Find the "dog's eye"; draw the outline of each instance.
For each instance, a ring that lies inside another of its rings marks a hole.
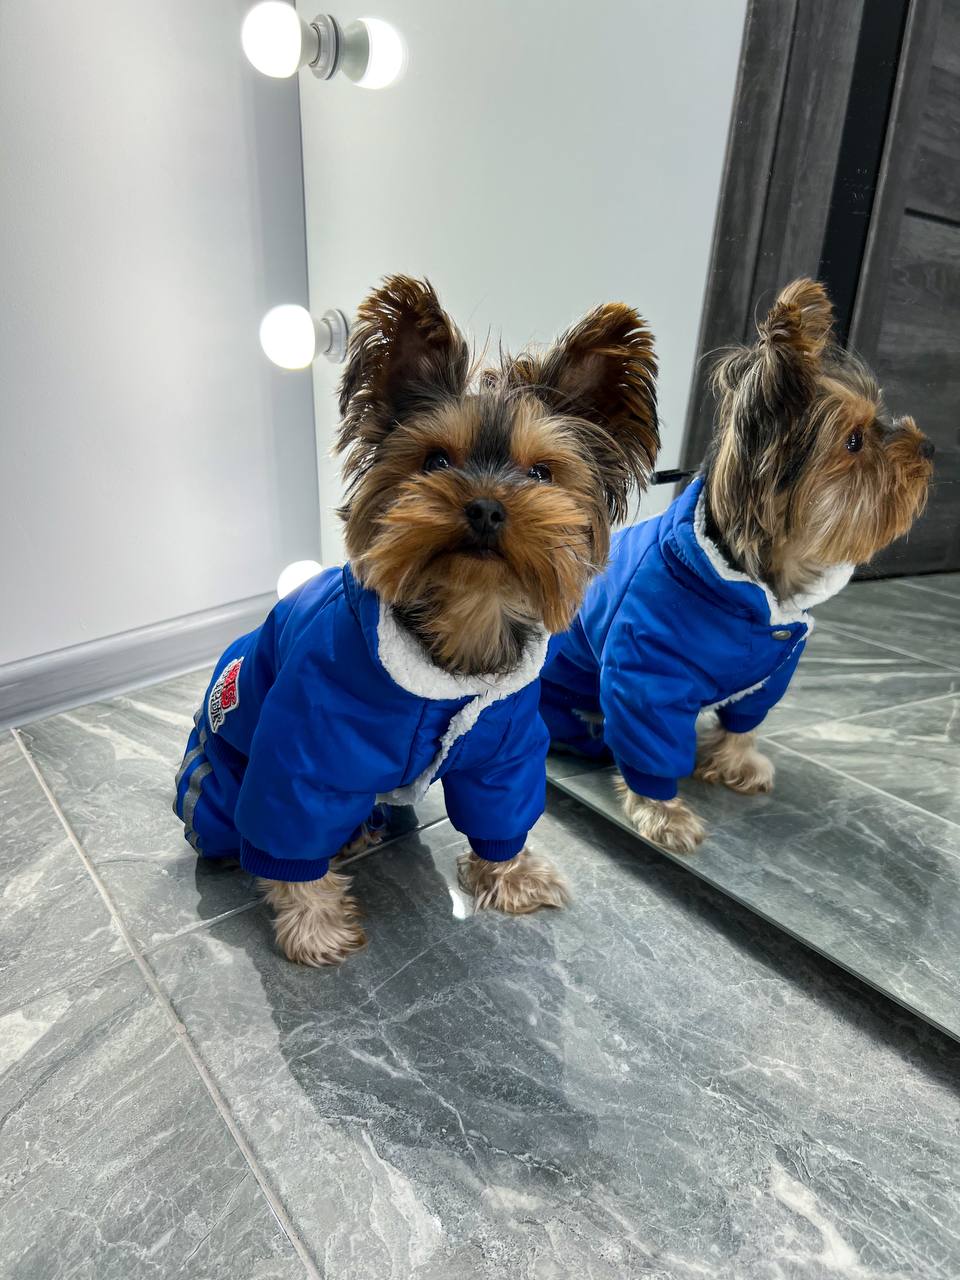
[[[552,479],[552,474],[549,467],[544,464],[534,464],[527,472],[527,476],[541,483],[549,483]]]
[[[450,468],[451,463],[448,454],[442,450],[435,450],[427,455],[423,465],[424,472],[431,472]]]
[[[863,431],[860,429],[856,429],[848,436],[845,446],[848,451],[852,453],[860,451],[863,445]]]

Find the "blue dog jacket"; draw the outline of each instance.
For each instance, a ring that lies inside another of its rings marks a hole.
[[[732,567],[706,533],[702,478],[698,478],[663,514],[615,534],[608,569],[592,584],[571,630],[554,640],[541,679],[541,710],[555,746],[596,758],[613,758],[632,791],[657,800],[675,797],[679,778],[689,775],[695,766],[697,715],[715,708],[724,727],[740,734],[754,729],[785,693],[814,622],[805,610],[836,593],[851,576],[853,565],[836,566],[805,596],[779,603],[767,587]]]
[[[538,675],[546,653],[546,635],[534,638],[517,670],[503,677],[453,675],[437,668],[376,595],[360,586],[346,567],[326,570],[278,602],[262,626],[233,643],[221,657],[197,715],[177,779],[174,808],[194,849],[206,856],[238,856],[243,867],[259,876],[286,881],[313,880],[326,873],[330,859],[368,818],[378,800],[388,804],[416,804],[435,778],[442,778],[448,816],[479,856],[501,862],[517,855],[544,808],[547,732],[538,714]]]

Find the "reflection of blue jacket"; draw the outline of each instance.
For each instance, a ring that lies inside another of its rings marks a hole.
[[[455,676],[438,669],[374,594],[360,587],[348,568],[326,570],[280,601],[260,628],[236,641],[220,659],[196,720],[177,781],[176,811],[194,848],[207,855],[237,854],[248,871],[273,879],[296,881],[320,878],[333,855],[369,816],[378,798],[394,804],[416,804],[434,778],[442,777],[448,815],[480,856],[500,861],[516,855],[544,808],[547,735],[537,713],[537,677],[545,652],[545,638],[532,642],[519,671],[501,678]]]
[[[757,726],[786,690],[813,624],[804,609],[836,592],[850,577],[851,566],[839,566],[804,599],[779,605],[769,590],[731,567],[705,533],[701,478],[697,480],[661,515],[615,534],[610,563],[604,574],[593,583],[571,630],[553,641],[542,679],[541,711],[555,743],[601,759],[612,754],[627,784],[638,794],[664,800],[676,795],[678,779],[691,773],[695,763],[697,714],[716,707],[722,724],[732,732],[746,732]]]

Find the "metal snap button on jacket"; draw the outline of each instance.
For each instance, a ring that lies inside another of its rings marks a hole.
[[[772,632],[772,638],[781,641],[790,639],[792,634],[790,630],[784,629],[779,629]]]

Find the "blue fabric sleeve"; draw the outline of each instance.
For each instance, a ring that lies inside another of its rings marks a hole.
[[[252,845],[243,837],[241,841],[240,858],[241,867],[249,873],[263,878],[293,883],[316,880],[322,878],[329,869],[330,858],[310,859],[277,859]]]
[[[718,708],[717,713],[723,727],[733,733],[746,733],[752,731],[763,721],[770,710],[780,701],[787,689],[805,646],[805,637],[796,644],[784,662],[778,667],[761,687],[752,693]]]
[[[673,799],[678,794],[678,779],[665,778],[639,772],[618,759],[616,763],[621,775],[629,788],[637,795],[652,799],[665,800]]]
[[[448,771],[442,779],[448,816],[454,827],[466,836],[477,855],[495,861],[507,860],[520,852],[526,842],[526,835],[544,812],[546,791],[545,761],[549,745],[549,734],[537,710],[538,691],[535,684],[518,695],[519,703],[496,753],[485,763]]]
[[[522,851],[526,842],[526,832],[522,835],[505,840],[485,840],[474,837],[470,838],[470,844],[475,853],[486,860],[495,861],[508,861]]]
[[[658,799],[669,799],[676,795],[678,779],[692,774],[696,755],[696,722],[702,703],[699,690],[706,686],[704,675],[691,666],[688,654],[677,654],[671,644],[653,628],[639,632],[632,626],[623,625],[612,628],[603,652],[600,680],[600,700],[604,716],[604,737],[615,758],[626,783],[635,793]]]

